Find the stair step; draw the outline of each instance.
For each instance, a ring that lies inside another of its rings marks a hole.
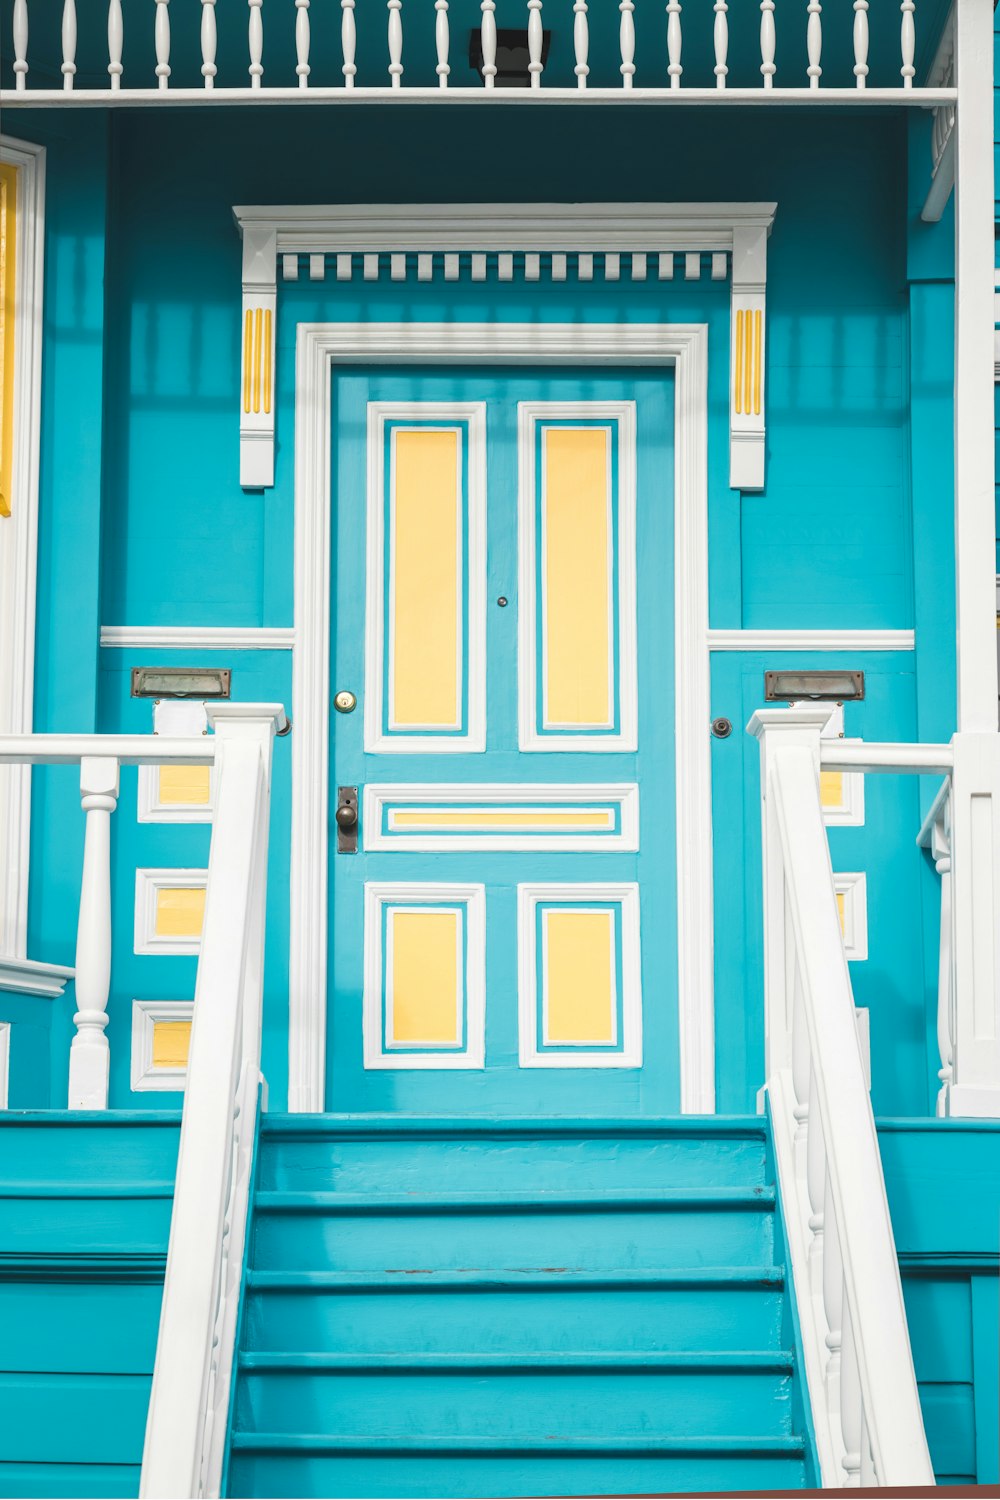
[[[577,1193],[533,1192],[396,1197],[317,1193],[257,1195],[252,1261],[262,1270],[448,1270],[577,1269],[589,1272],[723,1264],[769,1266],[773,1258],[773,1192],[772,1188],[605,1192],[584,1197]]]
[[[240,1356],[240,1367],[250,1371],[275,1372],[341,1372],[360,1371],[418,1373],[458,1370],[497,1371],[503,1374],[543,1371],[616,1373],[620,1371],[671,1372],[718,1370],[789,1372],[794,1366],[793,1354],[788,1350],[768,1351],[741,1350],[723,1351],[648,1352],[622,1351],[607,1353],[573,1350],[524,1354],[514,1357],[493,1353],[475,1353],[343,1354],[250,1351]]]
[[[0,1462],[26,1463],[39,1458],[46,1463],[134,1464],[141,1460],[151,1381],[150,1375],[117,1374],[33,1373],[15,1371],[0,1373],[0,1411],[4,1412],[0,1429]]]
[[[0,1358],[5,1369],[22,1372],[95,1374],[99,1373],[152,1375],[162,1296],[162,1260],[158,1282],[103,1279],[82,1289],[79,1280],[0,1281]]]
[[[368,1193],[376,1183],[379,1190],[411,1192],[425,1185],[452,1191],[481,1190],[485,1181],[496,1191],[523,1186],[566,1188],[587,1192],[600,1188],[682,1187],[756,1185],[765,1177],[765,1137],[761,1122],[713,1117],[709,1131],[684,1121],[484,1120],[371,1116],[326,1116],[303,1123],[303,1116],[270,1117],[263,1131],[260,1158],[260,1188],[265,1191],[341,1189]]]
[[[587,1346],[595,1352],[746,1348],[775,1351],[779,1344],[784,1280],[782,1267],[763,1270],[736,1268],[670,1271],[502,1273],[453,1272],[249,1272],[245,1318],[248,1342],[254,1350],[309,1349],[330,1352],[443,1352],[456,1349],[513,1356],[526,1352],[578,1348],[581,1328],[586,1328]]]
[[[132,1500],[139,1492],[140,1464],[38,1463],[6,1463],[0,1460],[0,1496],[16,1497],[20,1500],[120,1500]]]

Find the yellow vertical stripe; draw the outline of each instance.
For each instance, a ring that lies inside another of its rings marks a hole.
[[[254,313],[253,342],[253,411],[259,414],[261,407],[261,374],[262,352],[262,325],[263,311],[259,306]]]
[[[546,725],[571,726],[604,726],[612,722],[613,640],[610,616],[611,588],[610,568],[612,543],[609,522],[609,431],[604,428],[551,428],[544,435],[543,545],[543,712]]]
[[[744,410],[748,415],[751,410],[751,391],[753,347],[753,325],[751,313],[748,309],[744,319],[745,341],[744,372]]]
[[[846,916],[845,905],[845,892],[836,892],[836,899],[838,912],[842,934],[845,933]]]
[[[156,894],[155,932],[160,937],[200,937],[203,923],[206,892],[204,887],[161,887]]]
[[[251,309],[245,311],[244,327],[243,356],[243,406],[245,414],[251,411],[251,391],[252,369],[253,339],[253,313]]]
[[[17,168],[4,162],[0,167],[0,516],[10,516],[12,500],[14,400],[15,285],[17,218],[16,208],[17,190]]]
[[[408,911],[398,909],[389,913],[388,920],[391,925],[391,972],[389,976],[392,998],[389,1044],[432,1045],[458,1045],[461,1041],[459,1015],[459,913],[455,911]]]
[[[265,309],[263,320],[263,408],[265,413],[270,413],[272,398],[272,313],[270,309]]]
[[[458,460],[459,433],[455,430],[423,429],[395,433],[390,585],[392,589],[390,703],[390,725],[394,728],[459,728],[462,640],[459,620],[462,534]]]
[[[838,809],[844,806],[844,793],[843,772],[838,770],[820,770],[820,798],[822,807],[828,809]]]
[[[735,398],[735,409],[737,414],[742,414],[743,351],[743,332],[744,314],[742,310],[738,310],[736,314],[735,352],[735,369],[734,376]]]
[[[159,766],[158,789],[158,800],[161,805],[208,805],[210,797],[209,766],[187,766],[175,764]]]
[[[154,1068],[183,1068],[187,1067],[190,1041],[191,1021],[156,1021],[153,1025],[152,1064]]]
[[[615,1039],[615,1010],[614,914],[610,911],[552,910],[543,913],[543,951],[546,1016],[544,1039],[548,1045],[611,1044]]]
[[[753,385],[753,410],[755,415],[759,415],[761,410],[762,343],[762,311],[759,309],[754,312],[754,362]]]

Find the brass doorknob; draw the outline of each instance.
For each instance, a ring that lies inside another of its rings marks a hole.
[[[343,803],[336,808],[335,820],[339,828],[346,831],[355,827],[358,821],[357,807],[349,803]]]

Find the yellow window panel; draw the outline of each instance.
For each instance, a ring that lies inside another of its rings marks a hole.
[[[610,617],[612,538],[610,534],[610,508],[608,459],[610,435],[605,428],[548,428],[544,434],[543,577],[544,722],[551,726],[606,726],[612,723],[613,637]]]
[[[10,163],[0,163],[0,516],[9,516],[11,512],[13,465],[15,303],[17,168]]]
[[[613,911],[560,910],[552,909],[543,914],[543,976],[545,1003],[544,1041],[548,1045],[614,1044],[616,1035],[615,923]]]
[[[162,887],[157,890],[156,902],[155,932],[158,937],[199,937],[203,926],[206,892],[205,887]]]
[[[394,478],[391,588],[393,617],[390,692],[390,723],[392,727],[457,728],[461,717],[462,635],[460,607],[462,532],[459,472],[459,433],[455,430],[398,430],[394,440]]]
[[[152,1056],[152,1067],[157,1068],[187,1068],[191,1029],[191,1021],[156,1021],[153,1025]]]
[[[206,766],[188,766],[176,764],[167,764],[159,767],[159,802],[162,806],[175,805],[208,805],[210,798],[210,768]]]
[[[387,1040],[390,1045],[461,1045],[460,986],[461,939],[460,914],[454,910],[415,910],[395,909],[388,916],[391,932],[391,954],[389,980],[391,988],[391,1006]]]
[[[421,830],[452,829],[490,830],[500,828],[570,830],[607,829],[613,827],[613,814],[609,809],[587,810],[561,810],[546,809],[517,811],[505,810],[501,811],[468,809],[462,810],[430,810],[399,810],[394,813],[392,823],[393,829],[417,829]]]
[[[842,934],[845,934],[846,928],[845,893],[839,890],[836,894],[836,899],[839,919]]]
[[[839,770],[820,770],[820,788],[821,806],[825,809],[838,809],[844,807],[844,772]]]

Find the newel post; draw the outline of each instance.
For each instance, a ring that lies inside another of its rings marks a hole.
[[[84,854],[75,966],[75,988],[78,1008],[73,1020],[77,1029],[70,1048],[68,1103],[70,1109],[107,1109],[109,1068],[109,1045],[105,1033],[111,972],[111,919],[110,820],[117,804],[119,789],[119,764],[115,758],[84,757],[81,761],[81,805],[86,817]]]
[[[945,1081],[945,1113],[953,1116],[1000,1117],[1000,956],[997,935],[1000,925],[1000,734],[988,733],[957,733],[953,738],[954,764],[950,827],[953,968],[951,1081]]]
[[[833,711],[828,703],[757,710],[746,728],[760,743],[765,999],[765,1077],[770,1078],[778,1071],[792,1068],[792,1006],[794,991],[794,952],[790,937],[785,931],[785,896],[781,842],[776,816],[768,795],[769,773],[773,755],[784,748],[807,748],[812,751],[818,779],[821,735]]]

